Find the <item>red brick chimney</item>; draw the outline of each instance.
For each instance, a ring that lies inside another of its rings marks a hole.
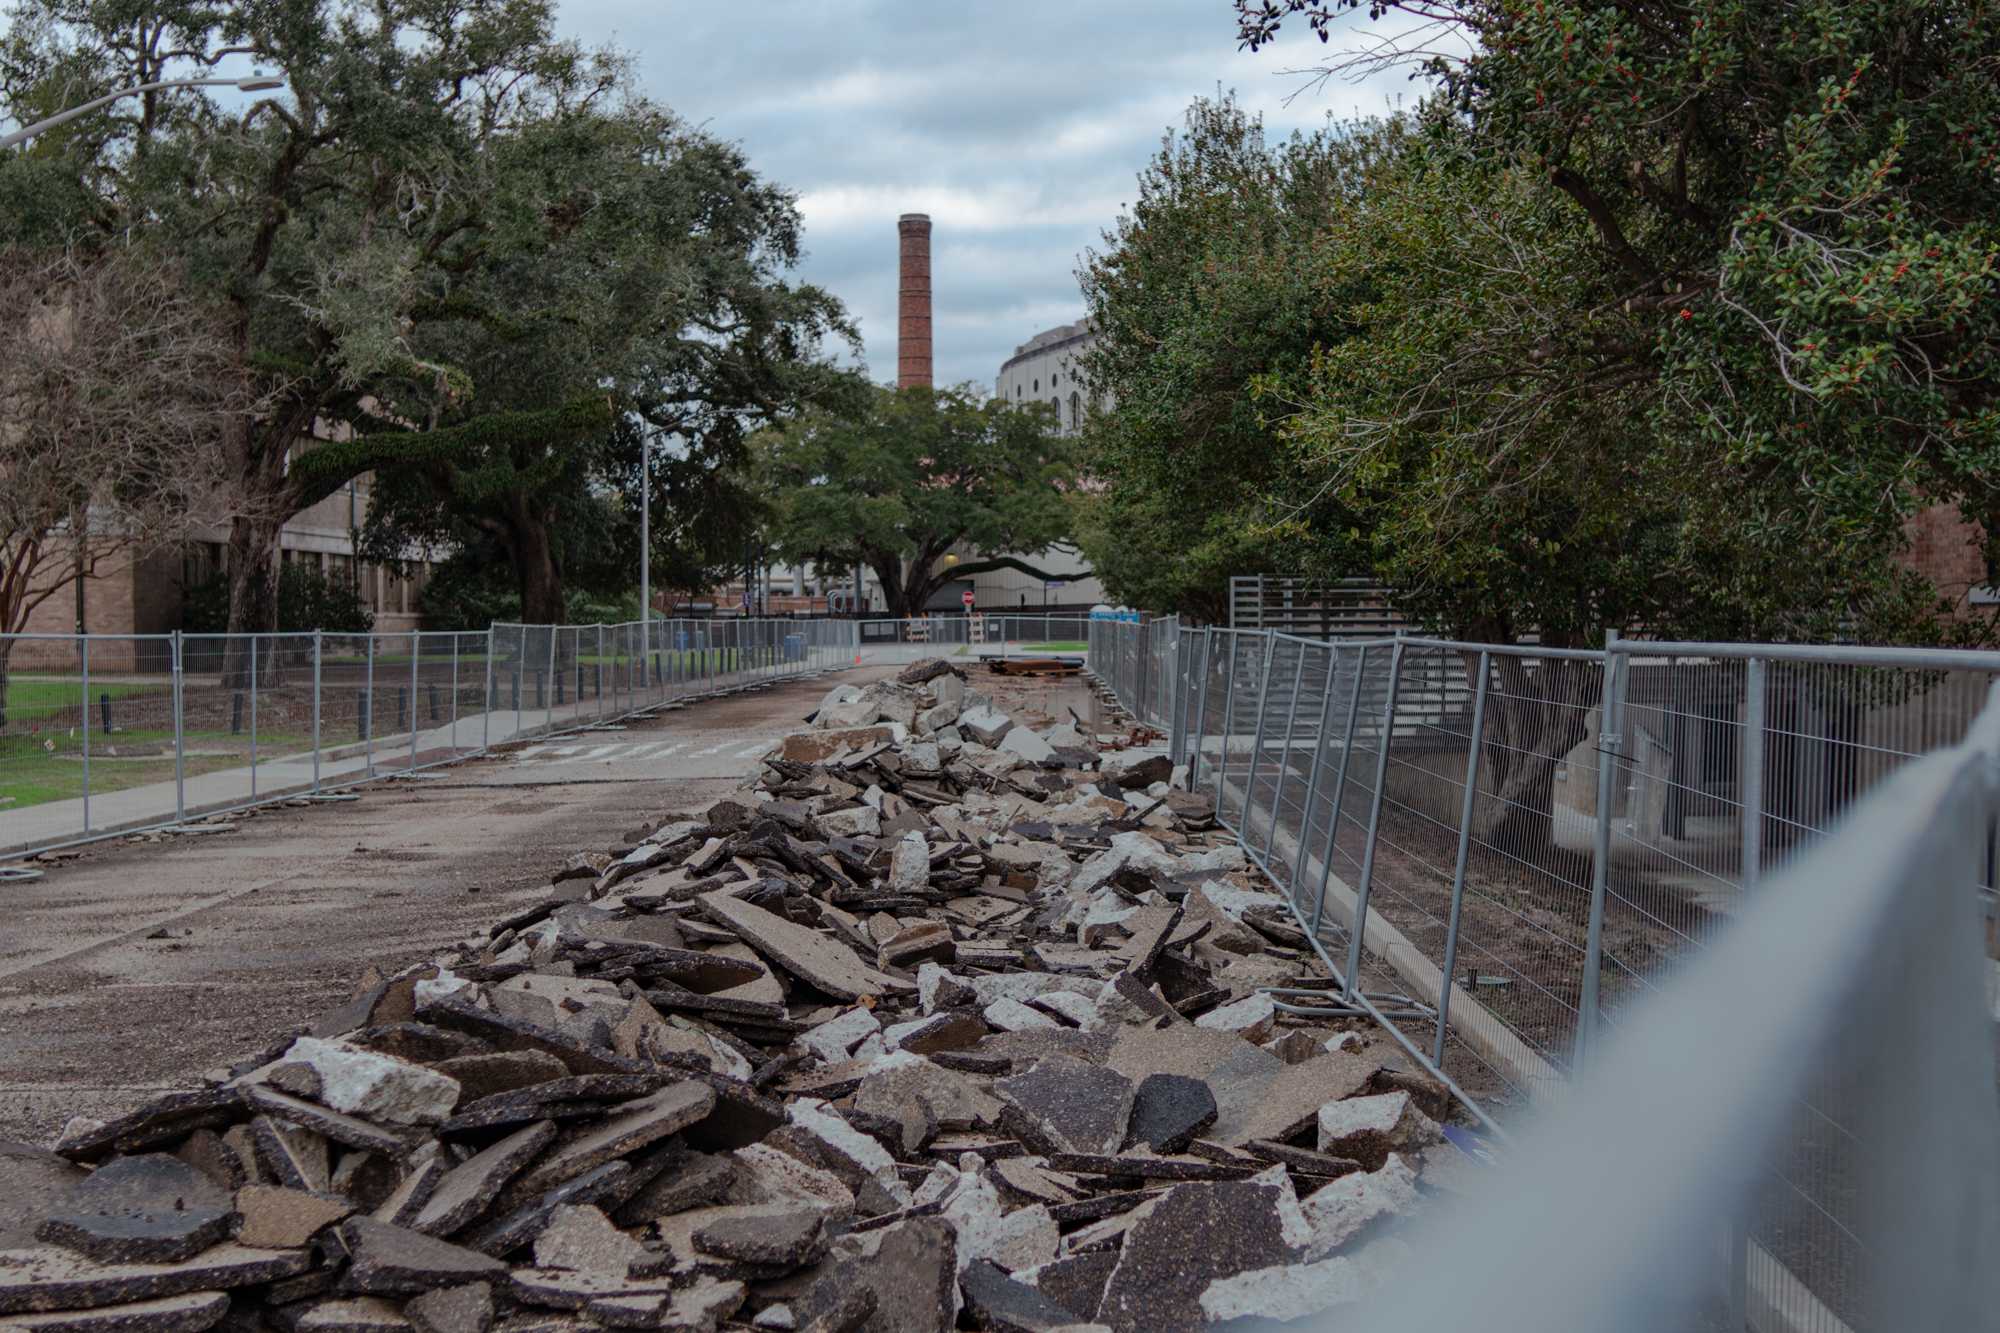
[[[904,214],[899,220],[900,257],[899,280],[898,388],[933,385],[930,245],[931,221],[927,214]]]

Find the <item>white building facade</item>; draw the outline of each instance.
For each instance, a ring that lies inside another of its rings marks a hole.
[[[1039,402],[1053,406],[1064,433],[1075,433],[1096,404],[1086,386],[1080,360],[1095,336],[1089,320],[1045,330],[1018,347],[1000,368],[996,380],[996,397],[1018,406]]]
[[[1095,336],[1090,321],[1084,320],[1040,332],[1021,345],[1000,367],[995,382],[995,397],[1018,407],[1040,402],[1053,408],[1063,434],[1076,434],[1090,413],[1105,404],[1089,390],[1080,362]],[[1052,576],[1046,581],[1019,570],[1005,569],[976,575],[966,581],[974,587],[977,608],[984,612],[1039,611],[1043,606],[1087,609],[1105,600],[1100,582],[1088,575],[1086,562],[1076,548],[1059,546],[1041,552],[1018,554],[1017,559]],[[963,551],[960,556],[969,561],[978,557]]]

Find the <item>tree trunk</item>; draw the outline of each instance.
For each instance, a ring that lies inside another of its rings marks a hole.
[[[4,635],[0,635],[0,729],[4,729],[6,722],[6,702],[9,679],[9,664],[14,646],[17,641]],[[83,725],[88,728],[88,702],[86,698]]]
[[[523,622],[529,624],[561,624],[566,622],[566,608],[561,579],[546,518],[523,496],[516,496],[510,506],[509,525],[509,551],[521,600]]]
[[[1552,855],[1553,775],[1568,753],[1586,737],[1592,710],[1601,704],[1601,675],[1585,663],[1563,659],[1533,659],[1497,653],[1492,656],[1494,677],[1489,686],[1483,742],[1481,789],[1490,794],[1474,803],[1473,835],[1486,842],[1504,844],[1512,854],[1540,861]],[[1477,654],[1468,654],[1468,676],[1475,687]]]
[[[910,561],[910,570],[902,582],[902,601],[912,616],[919,616],[930,603],[930,598],[952,578],[950,571],[938,573],[938,562],[957,538],[943,538],[923,543]]]
[[[904,580],[901,558],[894,555],[876,554],[865,561],[876,574],[881,585],[889,616],[900,619],[917,614],[919,604],[913,603]]]
[[[225,689],[247,688],[250,677],[250,640],[241,636],[277,631],[278,538],[282,522],[239,517],[233,521],[228,542],[229,612],[221,682]],[[260,654],[259,685],[276,684],[282,654]]]

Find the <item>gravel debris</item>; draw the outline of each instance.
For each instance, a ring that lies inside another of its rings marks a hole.
[[[1172,764],[1140,731],[1121,735],[1012,715],[941,658],[887,682],[833,688],[805,728],[774,746],[755,785],[704,810],[664,810],[616,847],[577,849],[551,870],[552,896],[412,970],[370,978],[351,1001],[188,1093],[172,1093],[109,1123],[74,1122],[50,1149],[0,1143],[0,1326],[159,1333],[267,1327],[277,1333],[483,1333],[553,1329],[1192,1329],[1261,1311],[1292,1318],[1360,1298],[1381,1279],[1401,1228],[1451,1172],[1438,1129],[1445,1097],[1363,1038],[1276,1008],[1266,988],[1333,984],[1202,797],[1174,789]]]

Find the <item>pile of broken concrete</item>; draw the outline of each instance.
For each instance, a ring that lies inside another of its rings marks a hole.
[[[957,671],[936,662],[867,688],[842,687],[766,760],[759,786],[698,813],[674,813],[562,868],[549,897],[425,966],[367,981],[352,1002],[252,1059],[110,1123],[73,1122],[53,1149],[0,1147],[0,1329],[191,1333],[216,1325],[307,1333],[529,1333],[556,1329],[1187,1330],[1246,1315],[1295,1319],[1359,1297],[1406,1248],[1396,1229],[1461,1167],[1438,1125],[1442,1096],[1350,1021],[1316,1021],[1268,992],[1326,992],[1330,984],[1279,898],[1258,888],[1204,800],[1174,788],[1165,757],[1063,725],[1033,731],[971,692]]]

